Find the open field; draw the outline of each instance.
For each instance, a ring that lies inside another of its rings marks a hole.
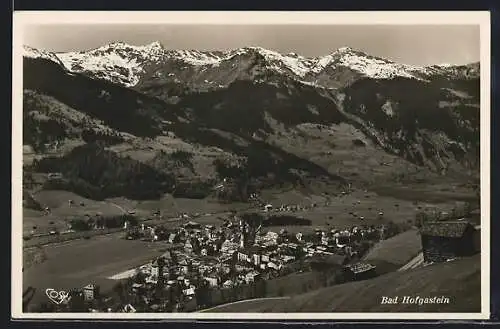
[[[390,186],[384,185],[380,185],[372,187],[372,190],[382,196],[389,196],[396,197],[401,200],[407,200],[431,203],[440,203],[447,202],[450,200],[477,203],[477,198],[475,194],[471,189],[464,187],[459,184],[439,183],[430,185],[426,184],[412,184],[407,186],[399,185],[394,185]]]
[[[271,300],[252,301],[247,304],[244,302],[215,308],[212,312],[270,312],[274,313],[289,312],[479,312],[481,307],[481,299],[480,288],[481,284],[480,271],[480,255],[447,263],[437,264],[403,272],[394,272],[370,280],[348,283],[330,287],[295,296],[283,301]],[[393,305],[381,304],[382,296],[417,296],[424,297],[443,296],[450,299],[450,304],[424,304],[420,306],[413,304],[401,304]]]
[[[107,229],[93,230],[78,232],[68,232],[63,234],[53,235],[42,235],[34,237],[28,240],[23,241],[23,247],[26,251],[26,249],[38,248],[52,244],[59,244],[66,243],[77,240],[102,236],[114,236],[119,237],[123,236],[123,228],[115,228],[113,229]]]
[[[63,231],[67,229],[67,225],[66,220],[75,217],[88,215],[93,216],[97,214],[105,216],[111,216],[123,214],[134,208],[134,202],[128,202],[127,204],[119,205],[109,201],[98,201],[85,198],[71,192],[59,190],[41,190],[33,195],[36,200],[44,207],[50,207],[50,214],[44,214],[44,212],[23,208],[23,229],[24,233],[28,233],[32,231],[34,226],[36,226],[36,233],[42,234],[47,232],[52,229],[56,229]],[[74,204],[70,206],[68,200],[73,200]]]
[[[96,237],[90,240],[80,240],[42,247],[45,258],[43,262],[25,269],[23,275],[23,288],[25,289],[30,286],[38,289],[34,302],[42,302],[46,299],[44,292],[46,288],[63,289],[78,288],[92,282],[101,285],[101,289],[110,289],[115,281],[106,278],[124,270],[144,264],[162,253],[169,247],[165,244],[123,240],[116,235]]]
[[[146,219],[150,217],[153,211],[160,209],[164,218],[169,218],[178,217],[181,213],[205,215],[210,217],[218,213],[247,208],[250,206],[242,203],[224,204],[219,203],[214,200],[205,200],[174,198],[167,194],[160,200],[137,201],[124,198],[112,198],[101,201],[92,200],[81,197],[74,193],[60,190],[41,190],[33,195],[36,200],[43,206],[49,207],[51,211],[50,214],[45,214],[41,211],[23,208],[23,232],[26,234],[32,231],[34,226],[36,226],[36,233],[41,234],[47,233],[54,228],[63,231],[67,229],[67,218],[89,215],[93,216],[97,214],[104,216],[111,216],[123,214],[133,210],[137,216]],[[70,206],[68,200],[73,200],[74,205]],[[214,219],[210,224],[213,224]]]
[[[139,218],[150,219],[149,224],[164,224],[170,227],[175,227],[183,223],[182,219],[174,221],[182,213],[197,215],[194,220],[204,225],[208,224],[217,225],[222,223],[221,219],[227,217],[231,211],[246,210],[252,210],[263,213],[263,209],[255,208],[252,204],[240,203],[224,204],[212,199],[203,200],[174,198],[168,194],[158,200],[136,201],[123,198],[112,198],[102,201],[89,200],[70,192],[54,190],[50,191],[40,191],[34,195],[43,206],[48,205],[51,209],[51,213],[46,215],[42,212],[24,208],[23,229],[25,235],[31,232],[36,225],[36,234],[47,234],[50,230],[55,228],[63,231],[67,229],[67,220],[74,216],[79,216],[100,214],[105,216],[122,214],[133,209]],[[261,198],[277,207],[283,205],[298,205],[309,208],[305,210],[293,212],[272,212],[268,215],[279,215],[290,214],[297,217],[303,217],[312,221],[312,226],[290,226],[284,227],[291,232],[299,232],[307,233],[317,228],[321,228],[326,230],[336,228],[342,229],[358,225],[377,225],[391,221],[397,223],[411,226],[417,213],[426,209],[439,209],[447,212],[456,204],[452,194],[438,203],[417,203],[406,200],[399,200],[394,196],[379,195],[370,191],[356,190],[349,194],[336,196],[332,195],[320,196],[295,190],[287,190],[281,191],[275,190],[264,192]],[[152,219],[151,214],[155,209],[161,209],[162,219]],[[26,242],[26,245],[38,245],[48,243],[53,240],[53,236],[44,238],[48,242]],[[264,230],[278,230],[282,227],[271,227]],[[70,207],[67,200],[72,200],[76,203]],[[378,218],[378,212],[383,212],[383,219]],[[317,206],[310,208],[314,202]]]
[[[136,206],[138,210],[146,211],[150,212],[157,209],[161,209],[163,217],[175,217],[182,213],[193,214],[197,213],[201,215],[218,213],[233,210],[244,209],[249,207],[249,204],[241,203],[234,203],[228,204],[220,203],[215,200],[209,199],[195,199],[175,198],[168,194],[166,194],[162,199],[156,200],[141,201],[137,202]]]
[[[451,197],[438,203],[417,203],[407,200],[400,200],[392,196],[381,196],[372,192],[358,190],[346,195],[336,196],[332,196],[328,198],[328,206],[325,201],[317,203],[317,207],[291,213],[295,216],[310,219],[312,222],[312,226],[304,226],[286,227],[291,232],[299,231],[304,232],[314,230],[315,228],[330,229],[336,228],[341,229],[358,225],[377,225],[391,221],[395,223],[412,225],[417,213],[426,209],[439,209],[443,211],[449,211],[455,204],[455,200]],[[273,195],[274,199],[268,199],[276,208],[283,204],[292,204],[287,193]],[[312,202],[306,199],[299,205],[306,206],[310,206]],[[383,212],[383,218],[378,218],[379,212]],[[270,214],[286,214],[281,212],[273,212]]]

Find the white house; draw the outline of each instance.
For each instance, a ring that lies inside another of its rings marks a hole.
[[[252,255],[253,257],[253,259],[254,265],[259,266],[261,262],[261,255],[257,253]]]
[[[278,270],[282,267],[281,266],[273,262],[268,262],[267,266],[270,268],[272,268],[276,270]]]
[[[175,233],[170,233],[169,235],[168,242],[170,243],[174,243],[175,240],[177,236]]]
[[[190,286],[188,289],[184,289],[183,292],[183,294],[187,296],[191,296],[195,295],[195,288],[194,286]]]
[[[239,261],[248,261],[249,259],[248,255],[245,251],[241,250],[239,251],[238,252],[237,257]]]
[[[254,282],[256,278],[261,274],[257,273],[259,272],[253,271],[246,274],[244,280],[248,283],[250,282]]]
[[[84,299],[87,301],[89,301],[94,300],[96,296],[97,288],[94,284],[89,284],[83,288]]]
[[[151,271],[151,275],[152,277],[156,277],[156,279],[159,275],[159,269],[158,265],[154,264],[153,266],[152,264]]]
[[[218,278],[214,277],[205,277],[204,279],[208,282],[211,287],[217,287],[218,285]]]

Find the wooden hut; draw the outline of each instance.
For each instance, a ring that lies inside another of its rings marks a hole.
[[[444,221],[442,222],[430,222],[423,225],[420,232],[424,257],[424,262],[441,262],[460,257],[473,255],[477,250],[475,239],[477,235],[476,230],[468,221]]]

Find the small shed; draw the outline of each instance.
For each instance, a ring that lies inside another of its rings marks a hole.
[[[344,269],[346,278],[353,281],[358,280],[363,280],[375,277],[377,275],[376,270],[376,266],[368,263],[361,262],[347,265]]]
[[[272,204],[268,204],[264,206],[264,211],[268,212],[272,210],[273,209],[273,205]]]
[[[445,221],[441,222],[430,222],[423,225],[420,231],[421,235],[422,246],[425,262],[443,262],[454,258],[474,255],[477,251],[477,242],[475,242],[477,235],[476,229],[468,221]]]

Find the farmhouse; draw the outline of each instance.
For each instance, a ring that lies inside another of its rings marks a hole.
[[[54,173],[49,173],[47,176],[48,179],[51,180],[59,180],[63,178],[63,174],[58,172]]]
[[[472,255],[477,252],[476,237],[479,231],[474,228],[468,221],[446,221],[444,222],[432,222],[424,224],[421,230],[421,238],[424,257],[424,262],[442,262],[454,258]]]
[[[272,210],[273,206],[271,204],[267,204],[266,206],[265,204],[264,211],[268,212]]]
[[[84,299],[87,301],[91,301],[95,299],[97,296],[99,292],[99,288],[95,285],[93,284],[89,284],[83,288]]]

